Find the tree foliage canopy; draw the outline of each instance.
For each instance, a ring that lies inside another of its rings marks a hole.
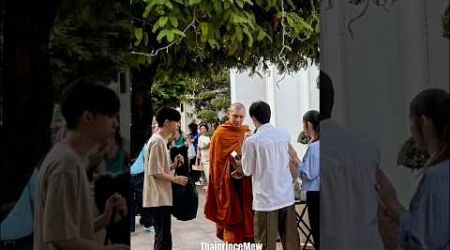
[[[283,71],[296,70],[318,60],[319,25],[318,0],[298,1],[284,0],[142,0],[133,0],[133,15],[134,51],[139,57],[139,63],[151,63],[158,61],[165,72],[190,72],[206,70],[215,70],[221,67],[234,67],[241,68],[253,67],[270,62],[274,63]]]
[[[88,77],[95,81],[103,81],[108,82],[113,79],[116,79],[118,70],[136,65],[136,58],[130,54],[130,18],[129,3],[118,0],[86,0],[74,1],[68,0],[62,2],[57,15],[50,39],[50,58],[53,82],[57,92],[68,83],[82,77]]]

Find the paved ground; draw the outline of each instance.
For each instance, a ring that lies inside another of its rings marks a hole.
[[[201,242],[209,243],[222,242],[217,238],[215,236],[215,227],[213,223],[205,218],[203,210],[206,194],[203,189],[199,188],[199,207],[196,219],[187,222],[179,221],[172,216],[172,226],[173,250],[201,250]],[[131,249],[136,250],[153,249],[154,235],[153,233],[146,232],[138,223],[138,216],[135,222],[137,222],[136,229],[136,235],[131,237]],[[282,249],[281,244],[278,244],[277,249]]]

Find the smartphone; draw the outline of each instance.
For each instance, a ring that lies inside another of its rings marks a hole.
[[[234,152],[230,152],[232,153],[230,154],[236,161],[240,161],[241,159],[237,152],[236,151],[232,151]]]

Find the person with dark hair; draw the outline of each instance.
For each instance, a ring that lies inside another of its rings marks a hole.
[[[164,108],[157,114],[156,118],[159,129],[157,133],[153,134],[147,142],[148,148],[144,171],[143,205],[144,209],[148,208],[152,215],[155,231],[154,250],[168,250],[172,249],[171,223],[171,209],[173,204],[172,183],[185,186],[189,180],[184,176],[172,176],[171,171],[184,162],[183,156],[179,155],[175,158],[173,163],[171,163],[167,146],[167,140],[174,135],[179,128],[181,116],[177,110],[169,108]]]
[[[228,115],[229,119],[226,123],[219,126],[215,131],[212,137],[210,145],[210,175],[204,212],[206,218],[212,221],[216,224],[216,234],[218,238],[228,243],[234,243],[253,242],[254,238],[253,227],[252,194],[252,189],[251,178],[246,177],[236,171],[238,167],[236,162],[230,154],[240,156],[242,144],[246,135],[251,130],[243,123],[245,116],[245,106],[241,103],[233,103],[228,110]]]
[[[306,198],[308,210],[308,215],[315,248],[320,250],[320,140],[319,142],[320,135],[319,131],[320,115],[318,111],[314,110],[310,110],[303,115],[303,129],[306,136],[311,139],[308,144],[308,148],[299,167],[299,175],[302,181],[302,191],[306,192]]]
[[[254,237],[256,243],[262,243],[262,249],[267,250],[275,250],[276,246],[277,234],[279,234],[284,250],[300,249],[300,241],[296,223],[295,208],[295,201],[293,181],[289,166],[290,157],[289,153],[290,143],[290,137],[288,133],[280,128],[276,128],[269,123],[271,115],[270,106],[264,102],[260,101],[254,103],[250,106],[249,113],[257,130],[257,132],[245,140],[243,145],[242,164],[242,169],[237,169],[246,175],[252,177],[254,221]]]
[[[334,100],[334,91],[331,79],[325,72],[320,72],[319,80],[320,96],[320,175],[320,242],[317,242],[322,249],[341,249],[352,250],[371,249],[375,250],[384,249],[377,222],[377,214],[378,208],[376,191],[374,187],[376,180],[376,172],[380,162],[380,154],[378,148],[372,143],[351,132],[341,128],[336,122],[331,119]]]
[[[210,166],[209,161],[209,156],[210,140],[211,140],[207,133],[209,129],[208,125],[203,123],[199,125],[200,130],[200,134],[198,142],[198,151],[197,158],[199,159],[198,161],[201,167],[203,175],[204,175],[203,184],[206,185],[202,188],[207,191],[207,186],[206,186],[209,181],[209,170]]]
[[[106,200],[104,212],[94,221],[88,181],[86,170],[88,163],[88,154],[96,145],[105,143],[113,137],[118,126],[117,118],[120,104],[119,99],[114,92],[106,87],[81,81],[72,84],[67,87],[62,95],[61,106],[62,113],[67,125],[68,133],[64,140],[55,144],[45,158],[39,170],[38,189],[36,197],[35,218],[35,228],[34,249],[39,250],[68,249],[130,249],[125,245],[114,245],[104,246],[96,242],[95,232],[114,222],[119,220],[126,216],[127,208],[125,199],[120,195],[116,193],[112,195]]]
[[[196,185],[203,185],[203,184],[200,179],[202,171],[198,169],[193,169],[197,161],[198,149],[198,138],[199,140],[198,125],[193,122],[188,125],[189,133],[187,137],[186,143],[188,147],[189,168],[191,172],[192,177],[195,182]],[[197,167],[199,166],[198,164]]]
[[[413,99],[410,105],[410,127],[412,136],[418,148],[429,153],[431,157],[426,163],[422,171],[422,178],[410,203],[409,209],[405,209],[398,199],[394,187],[380,169],[377,175],[378,179],[377,188],[381,201],[380,206],[384,208],[383,215],[396,224],[398,229],[387,232],[395,235],[387,238],[396,240],[400,239],[399,245],[403,249],[450,249],[449,212],[450,186],[449,182],[450,170],[450,93],[440,89],[429,89],[421,92]],[[396,238],[396,231],[400,233]]]
[[[320,103],[320,116],[321,120],[325,120],[331,118],[332,111],[334,103],[334,90],[331,78],[324,72],[320,71],[319,79]]]

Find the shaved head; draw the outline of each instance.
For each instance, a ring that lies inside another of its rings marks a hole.
[[[234,102],[236,103],[231,104],[229,108],[228,107],[228,111],[237,110],[244,110],[245,112],[245,107],[242,103],[238,102]]]
[[[244,120],[245,116],[245,111],[246,113],[245,106],[241,103],[238,102],[231,104],[228,110],[228,114],[229,120],[233,125],[237,127],[241,126]]]

